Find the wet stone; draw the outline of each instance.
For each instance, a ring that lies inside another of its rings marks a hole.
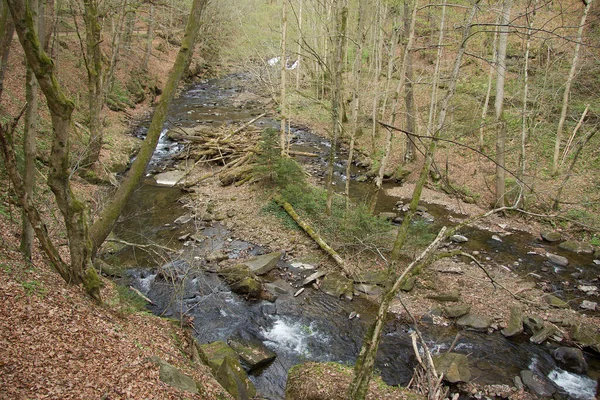
[[[565,257],[558,255],[550,253],[546,253],[546,256],[549,262],[554,265],[558,266],[563,267],[567,266],[569,264],[569,260]]]
[[[562,240],[562,237],[560,233],[555,231],[545,231],[541,233],[541,235],[542,239],[548,242],[557,242]]]
[[[571,347],[559,347],[553,352],[553,356],[562,368],[568,371],[573,372],[579,374],[583,374],[587,373],[588,365],[584,357],[583,353],[580,349]]]
[[[272,362],[276,357],[275,353],[267,348],[261,343],[257,341],[252,341],[237,337],[233,337],[227,341],[228,345],[236,352],[240,360],[248,367],[249,371],[265,366]]]
[[[543,397],[550,397],[557,391],[552,384],[545,378],[529,370],[523,370],[520,374],[521,379],[524,385],[532,392],[538,396]]]

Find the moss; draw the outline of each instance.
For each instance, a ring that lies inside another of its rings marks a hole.
[[[100,291],[101,285],[102,287],[102,282],[96,271],[93,267],[91,267],[86,269],[83,280],[83,285],[85,290],[96,302],[101,303]]]

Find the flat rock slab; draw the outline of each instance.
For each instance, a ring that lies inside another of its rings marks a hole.
[[[332,272],[324,278],[320,289],[325,293],[334,297],[339,298],[343,296],[348,299],[351,299],[353,295],[353,281],[349,279],[342,274],[338,272]]]
[[[174,171],[169,171],[157,174],[154,178],[157,184],[163,186],[171,186],[169,187],[175,186],[178,181],[184,177],[186,171],[172,170]]]
[[[380,287],[376,285],[362,284],[355,284],[354,287],[357,291],[364,293],[368,295],[376,296],[380,296],[382,293],[383,289]]]
[[[472,307],[468,304],[456,304],[458,305],[454,305],[448,306],[443,308],[443,315],[447,317],[448,318],[458,318],[463,316],[469,313],[471,308]]]
[[[388,272],[382,270],[380,271],[368,271],[364,273],[358,275],[354,278],[354,282],[358,283],[373,284],[380,285],[384,285],[388,282],[389,278]]]
[[[467,382],[471,380],[471,373],[470,371],[468,357],[462,354],[450,352],[452,353],[446,353],[433,356],[434,364],[438,373],[444,373],[444,380],[450,383]]]
[[[242,263],[247,266],[254,274],[258,275],[262,275],[267,273],[274,269],[279,261],[283,255],[283,252],[275,252],[255,257],[254,257]]]
[[[545,296],[546,303],[547,302],[551,307],[558,308],[570,308],[569,304],[561,299],[553,295],[549,294]]]
[[[546,324],[541,330],[534,335],[530,337],[530,342],[537,344],[541,344],[549,338],[556,332],[556,328],[552,325],[548,324]]]
[[[457,322],[457,326],[464,329],[469,330],[480,331],[484,332],[489,328],[492,323],[492,319],[488,317],[475,314],[467,314],[459,319]]]
[[[512,307],[511,310],[509,320],[507,326],[501,332],[503,336],[508,337],[512,337],[520,334],[524,331],[523,320],[523,315],[522,310],[518,307]]]
[[[277,354],[267,348],[261,343],[257,341],[252,341],[237,337],[233,337],[228,340],[228,344],[237,354],[242,362],[247,365],[250,371],[267,365],[276,359],[276,355]]]
[[[442,302],[455,302],[459,301],[460,296],[460,292],[457,290],[452,290],[454,291],[439,293],[429,295],[425,296],[430,299],[435,300]]]
[[[169,364],[158,357],[150,357],[150,361],[158,365],[159,367],[159,379],[163,382],[180,390],[183,390],[195,394],[199,393],[196,382],[192,378],[185,374],[175,367]]]

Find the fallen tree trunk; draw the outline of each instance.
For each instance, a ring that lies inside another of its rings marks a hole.
[[[291,204],[282,199],[279,195],[278,195],[273,198],[275,202],[281,206],[288,214],[320,247],[322,249],[330,255],[333,260],[345,270],[346,268],[346,264],[340,255],[324,241],[324,240],[306,221],[302,220],[300,216],[296,212]]]

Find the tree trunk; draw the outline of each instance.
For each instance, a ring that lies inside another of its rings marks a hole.
[[[343,0],[335,4],[334,17],[334,33],[332,51],[332,55],[329,69],[332,75],[331,100],[331,109],[332,127],[331,144],[328,163],[327,178],[326,214],[331,216],[332,210],[334,193],[333,192],[333,172],[339,138],[342,130],[342,120],[341,116],[343,83],[342,79],[343,65],[343,52],[345,45],[345,40],[347,24],[348,4],[347,0]]]
[[[301,72],[303,70],[302,59],[302,52],[303,34],[302,30],[303,20],[303,0],[299,0],[298,23],[298,32],[299,36],[298,40],[297,57],[296,78],[295,87],[297,92],[300,88]]]
[[[85,59],[88,81],[88,103],[90,140],[88,145],[87,154],[83,161],[83,167],[88,167],[93,165],[99,160],[100,152],[102,148],[103,138],[102,119],[101,114],[104,103],[103,74],[102,52],[100,47],[101,39],[101,28],[97,0],[84,0],[84,18],[86,30],[86,55]]]
[[[108,71],[106,76],[105,97],[112,92],[114,83],[116,66],[118,62],[121,48],[121,41],[127,12],[128,0],[123,0],[122,5],[122,11],[118,15],[117,25],[114,22],[114,16],[112,22],[113,34],[111,42],[111,58]]]
[[[353,90],[352,94],[353,100],[353,105],[351,121],[349,150],[346,168],[345,195],[346,195],[346,207],[348,208],[350,204],[350,198],[351,166],[353,161],[355,141],[359,128],[358,123],[358,119],[360,108],[360,101],[361,97],[360,92],[360,79],[362,68],[362,56],[364,41],[365,39],[363,29],[363,12],[364,14],[363,2],[359,2],[357,18],[357,31],[356,52],[353,67]]]
[[[560,148],[562,139],[562,135],[568,107],[571,87],[578,67],[578,62],[580,49],[583,38],[583,33],[587,17],[592,4],[593,0],[587,0],[583,2],[585,6],[578,30],[574,52],[570,70],[565,85],[563,96],[562,107],[557,129],[554,151],[552,169],[552,175],[558,174],[559,164]]]
[[[417,9],[417,4],[416,0],[412,0],[411,5],[412,12],[411,15],[407,42],[404,49],[398,85],[396,89],[396,98],[393,104],[388,124],[394,126],[400,101],[404,89],[404,85],[406,81],[406,74],[409,54],[413,46]],[[375,179],[375,189],[371,199],[370,207],[371,213],[375,210],[379,194],[383,183],[383,179],[387,165],[392,146],[393,133],[391,129],[387,129],[384,153],[381,159],[378,174]]]
[[[154,33],[155,15],[155,9],[154,4],[150,4],[150,14],[148,20],[147,39],[146,46],[146,50],[143,63],[144,70],[148,70],[149,62],[152,53]]]
[[[10,14],[6,0],[0,0],[0,100],[3,92],[4,77],[7,66],[10,49],[14,32],[14,24]]]
[[[54,65],[52,61],[43,50],[35,28],[35,22],[28,7],[23,0],[8,0],[15,27],[28,62],[34,72],[40,87],[46,97],[51,116],[52,124],[54,133],[50,158],[50,170],[48,176],[48,183],[55,196],[56,202],[65,222],[69,244],[71,262],[69,272],[69,282],[75,284],[82,284],[90,296],[99,301],[99,281],[91,262],[91,243],[89,239],[85,205],[74,197],[69,182],[70,170],[70,138],[72,121],[71,117],[74,107],[73,102],[67,98],[59,85],[54,72]]]
[[[497,43],[500,20],[501,15],[499,14],[496,19],[493,38],[492,47],[492,61],[490,65],[490,69],[488,74],[488,78],[486,95],[482,109],[480,130],[479,131],[479,150],[483,151],[484,144],[484,140],[485,126],[491,95],[493,79],[495,72],[496,74],[497,52]]]
[[[144,173],[158,142],[168,111],[170,104],[174,97],[181,77],[192,55],[196,38],[199,30],[202,13],[209,0],[194,0],[192,6],[179,52],[153,116],[147,135],[136,158],[122,183],[112,197],[110,202],[105,206],[92,226],[90,232],[94,254],[112,230],[128,199],[135,189]]]
[[[443,45],[445,29],[446,5],[446,1],[444,0],[442,7],[442,12],[437,47],[437,55],[433,75],[430,102],[430,106],[428,116],[427,131],[427,135],[432,136],[434,135],[434,121],[436,116],[437,106],[437,96],[440,73],[440,64],[443,52]]]
[[[286,50],[287,22],[287,14],[286,5],[288,0],[282,0],[282,27],[281,50],[280,70],[281,72],[281,84],[280,91],[281,95],[280,104],[281,116],[280,139],[280,143],[281,155],[282,157],[286,155],[287,142],[286,137],[286,67],[287,63]]]
[[[413,84],[414,78],[412,51],[408,51],[406,62],[407,63],[406,72],[405,94],[406,114],[406,130],[411,133],[417,134],[416,113]],[[406,134],[405,140],[406,146],[405,144],[404,162],[412,162],[415,158],[415,145],[412,137]],[[409,1],[404,3],[404,28],[406,32],[411,32],[411,21],[408,17],[411,13]]]
[[[496,143],[496,207],[502,207],[505,205],[505,152],[507,131],[507,127],[503,111],[505,90],[506,66],[506,52],[508,40],[510,16],[512,0],[504,0],[501,18],[500,31],[498,36],[497,63],[496,97],[495,100],[495,119],[497,136]]]

